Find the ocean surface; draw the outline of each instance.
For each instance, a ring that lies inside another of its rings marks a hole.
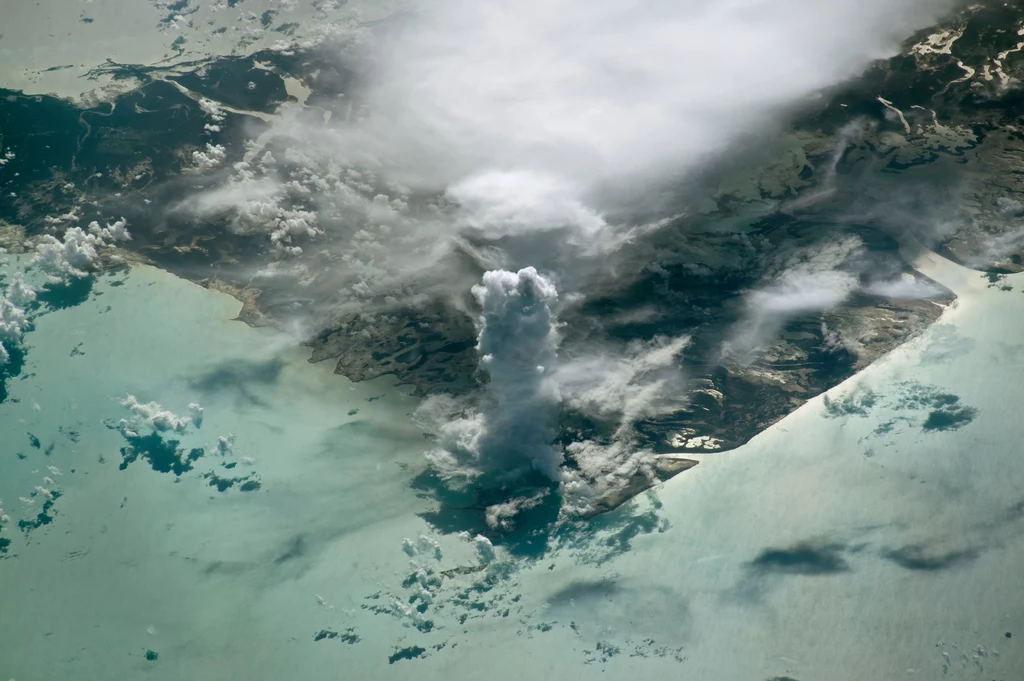
[[[411,417],[418,401],[388,379],[355,384],[333,374],[331,363],[309,364],[307,351],[286,334],[235,322],[237,301],[144,265],[99,276],[84,302],[42,312],[25,338],[25,366],[0,407],[0,504],[10,519],[0,534],[11,542],[0,556],[0,679],[43,681],[75,679],[557,679],[1013,679],[1024,669],[1024,486],[1021,406],[1024,381],[1024,276],[993,281],[924,252],[917,266],[960,296],[930,330],[732,452],[702,455],[700,465],[605,516],[540,537],[530,552],[475,540],[438,509],[423,476],[426,439]],[[203,406],[201,425],[154,431],[122,403],[130,396],[186,417],[192,402]]]

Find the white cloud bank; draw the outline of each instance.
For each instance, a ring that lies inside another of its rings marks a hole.
[[[121,423],[122,431],[130,431],[134,435],[139,424],[144,425],[157,432],[165,432],[170,431],[180,435],[186,433],[193,425],[197,428],[201,426],[204,409],[194,402],[188,405],[190,416],[179,416],[164,408],[156,402],[142,403],[133,395],[129,394],[121,401],[122,405],[131,410],[135,417],[134,422],[129,422],[123,419]]]
[[[350,130],[349,145],[371,152],[386,170],[407,185],[445,191],[462,200],[472,222],[517,224],[541,229],[555,222],[593,231],[606,207],[603,190],[693,169],[715,154],[775,123],[794,105],[863,69],[872,60],[892,55],[911,32],[930,23],[952,3],[939,0],[654,0],[641,4],[624,0],[441,0],[424,6],[378,52],[365,118]]]
[[[182,205],[202,218],[235,210],[231,228],[240,233],[267,234],[282,257],[300,255],[305,241],[328,242],[342,252],[331,271],[318,275],[349,301],[390,296],[401,300],[441,268],[435,267],[468,235],[502,243],[487,251],[486,269],[552,268],[545,260],[557,253],[560,276],[578,268],[579,255],[606,255],[634,233],[627,207],[650,204],[651,185],[699,174],[707,163],[782,122],[789,110],[865,67],[871,60],[892,55],[911,32],[927,25],[952,4],[949,0],[652,0],[641,5],[625,0],[435,0],[421,3],[380,32],[366,31],[346,46],[343,69],[360,63],[362,83],[349,95],[350,112],[329,118],[284,116],[273,125],[288,158],[275,147],[277,166],[249,158],[226,185],[204,192]],[[224,113],[207,100],[203,110],[215,120]]]
[[[36,247],[36,255],[32,261],[32,265],[40,267],[47,275],[49,283],[67,283],[73,279],[82,279],[88,276],[100,266],[100,249],[132,238],[126,226],[126,222],[123,218],[102,228],[96,221],[89,223],[88,231],[75,227],[66,230],[61,240],[49,234],[41,237]]]
[[[27,317],[24,310],[16,306],[7,297],[0,297],[0,364],[7,364],[10,360],[9,351],[4,343],[12,345],[21,343],[27,324]]]
[[[215,169],[223,165],[227,157],[227,153],[226,148],[222,145],[215,145],[211,143],[207,143],[204,149],[196,150],[192,152],[192,160],[194,169],[199,172],[207,172]]]
[[[438,429],[438,447],[427,456],[443,479],[463,483],[531,468],[562,482],[585,500],[643,469],[649,455],[633,447],[632,422],[669,408],[678,379],[677,359],[686,339],[666,339],[634,348],[624,357],[559,358],[555,280],[572,279],[584,256],[608,254],[634,229],[624,209],[642,202],[653,185],[696,175],[710,162],[780,124],[790,110],[863,69],[871,60],[891,56],[910,33],[931,23],[953,3],[945,0],[656,0],[640,4],[624,0],[434,0],[388,28],[377,43],[366,46],[367,79],[348,115],[334,115],[328,123],[292,117],[276,124],[287,154],[237,164],[229,182],[182,204],[202,217],[232,211],[231,228],[240,233],[264,233],[287,255],[300,255],[299,240],[329,240],[342,252],[322,278],[334,279],[344,301],[414,298],[424,292],[455,242],[489,271],[473,292],[482,313],[478,324],[481,367],[490,377],[476,405],[435,397],[419,413]],[[825,266],[786,270],[751,296],[748,338],[763,338],[789,314],[838,304],[857,287],[848,275]],[[616,422],[611,441],[574,443],[569,449],[578,468],[568,472],[549,430],[563,404]],[[534,498],[493,509],[489,519],[499,527]]]
[[[10,363],[10,352],[11,348],[21,343],[29,325],[28,315],[25,308],[35,300],[36,294],[32,287],[24,283],[20,272],[13,275],[5,295],[0,296],[0,366]]]

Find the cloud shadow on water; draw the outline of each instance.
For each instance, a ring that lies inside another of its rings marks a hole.
[[[548,550],[558,518],[561,504],[556,485],[539,472],[534,472],[519,480],[515,488],[484,488],[459,491],[451,489],[428,468],[410,482],[411,486],[421,497],[435,500],[437,508],[418,515],[440,533],[451,534],[465,531],[473,535],[479,534],[488,537],[495,546],[502,546],[516,558],[535,559],[542,557]],[[533,495],[543,489],[548,492],[536,507],[521,509],[516,515],[514,524],[508,529],[500,530],[487,526],[486,511],[489,506],[503,503],[516,496],[516,490],[521,488]]]
[[[49,284],[37,293],[37,301],[51,310],[67,309],[84,303],[93,291],[94,277],[90,276],[82,278],[75,278],[66,283],[54,284]]]
[[[201,392],[206,397],[227,393],[234,393],[238,406],[251,406],[266,407],[268,403],[257,394],[257,388],[271,386],[279,380],[285,361],[279,357],[263,361],[233,359],[221,363],[188,382],[190,387]]]
[[[885,551],[881,554],[883,558],[892,562],[904,569],[913,571],[932,572],[950,569],[966,565],[974,561],[980,556],[981,552],[975,548],[968,548],[943,551],[932,551],[926,545],[916,544]]]
[[[836,543],[816,545],[810,542],[803,542],[787,548],[770,548],[763,551],[747,565],[753,572],[796,575],[829,575],[850,572],[849,565],[842,555],[846,549],[845,545]]]

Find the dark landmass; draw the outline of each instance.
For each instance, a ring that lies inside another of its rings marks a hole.
[[[911,237],[946,257],[994,275],[1024,270],[1024,235],[1018,233],[1024,206],[1024,129],[1019,123],[1024,62],[1014,27],[1024,21],[1022,3],[972,5],[907,42],[901,55],[875,63],[862,77],[833,89],[797,116],[784,141],[755,164],[745,157],[723,167],[696,195],[680,189],[680,204],[697,208],[619,254],[616,284],[590,291],[584,304],[566,311],[562,352],[571,357],[596,345],[613,350],[660,336],[691,337],[681,363],[689,382],[675,412],[639,423],[640,445],[662,455],[732,449],[927,328],[954,297],[908,265],[899,254],[902,241]],[[253,285],[251,271],[278,259],[268,242],[232,229],[230,215],[197,220],[173,207],[200,188],[216,186],[223,176],[190,174],[191,154],[208,142],[225,146],[228,166],[245,156],[245,143],[268,129],[261,117],[287,100],[284,78],[296,78],[313,93],[305,104],[311,117],[344,116],[358,96],[358,69],[343,66],[330,48],[299,48],[285,53],[271,50],[168,67],[105,63],[95,73],[138,84],[107,103],[76,104],[53,97],[0,89],[0,151],[16,152],[18,161],[0,166],[0,192],[16,196],[0,202],[0,246],[16,252],[38,235],[59,230],[45,218],[78,209],[78,222],[128,217],[134,239],[125,246],[136,256],[186,278],[229,293],[244,303],[239,319],[253,325],[282,323],[303,300],[271,278]],[[420,395],[469,393],[480,384],[472,301],[427,294],[426,302],[389,308],[386,315],[339,314],[310,340],[311,361],[332,361],[336,372],[360,381],[390,374]],[[873,279],[908,278],[937,292],[926,300],[860,293],[833,310],[793,316],[748,362],[724,360],[720,349],[744,314],[744,296],[790,258],[845,238],[860,241],[872,269],[850,270],[868,290]],[[195,459],[159,438],[125,448],[122,468],[142,454],[157,469],[181,475]],[[660,459],[655,479],[640,475],[626,489],[600,502],[594,514],[617,507],[633,495],[690,467],[692,459]],[[957,428],[974,418],[969,407],[936,406],[922,427],[933,432]],[[567,412],[563,420],[574,432],[601,441],[614,427]],[[200,97],[208,97],[229,107],[215,132],[207,130]],[[312,271],[336,266],[313,246],[293,262]],[[451,266],[478,281],[480,265],[455,253]],[[284,159],[289,140],[270,138],[263,149]],[[312,284],[309,300],[337,294]],[[251,484],[213,477],[213,487]],[[947,32],[937,44],[925,40],[939,31]],[[298,168],[280,161],[285,175]],[[290,207],[316,209],[299,201]]]

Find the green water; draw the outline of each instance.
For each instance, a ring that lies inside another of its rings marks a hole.
[[[12,541],[0,560],[0,678],[25,680],[104,679],[524,679],[723,679],[1010,678],[1024,666],[1024,596],[1019,587],[1024,554],[1024,490],[1018,409],[1024,364],[1024,301],[1018,276],[991,288],[983,277],[935,258],[920,265],[961,297],[928,332],[733,452],[705,455],[699,466],[588,526],[558,531],[541,557],[512,558],[499,546],[494,561],[483,567],[472,543],[429,525],[436,502],[422,486],[424,437],[409,417],[418,402],[386,380],[355,385],[306,359],[309,354],[286,335],[233,322],[239,303],[149,267],[98,278],[86,302],[40,315],[26,338],[26,364],[0,408],[0,498],[11,520],[0,535]],[[116,424],[132,415],[121,402],[128,393],[185,416],[192,401],[205,408],[201,427],[160,436],[187,451],[203,450],[189,471],[161,473],[142,455],[126,463],[122,453],[129,441]],[[43,525],[23,532],[16,523],[37,518],[44,500],[36,486],[59,492]],[[218,436],[235,435],[230,453],[217,452]]]

